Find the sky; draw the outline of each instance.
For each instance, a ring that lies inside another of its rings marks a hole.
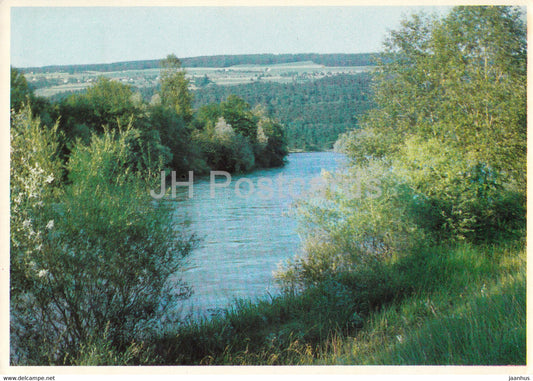
[[[413,12],[422,11],[444,15],[449,7],[353,7],[15,7],[11,8],[11,65],[15,67],[30,67],[52,65],[106,63],[139,60],[161,59],[172,53],[181,58],[206,55],[272,53],[359,53],[380,51],[387,32],[398,28],[403,17]]]

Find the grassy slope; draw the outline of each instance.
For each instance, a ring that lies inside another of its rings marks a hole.
[[[258,304],[242,303],[224,316],[198,324],[193,324],[167,330],[149,344],[150,359],[132,361],[162,364],[453,364],[525,364],[526,348],[526,253],[524,245],[516,242],[489,246],[464,245],[425,249],[406,257],[349,275],[300,295],[278,297]]]
[[[365,328],[353,339],[343,339],[334,352],[323,352],[315,363],[416,365],[493,365],[526,364],[526,251],[515,248],[483,248],[463,247],[449,252],[444,251],[428,258],[425,272],[423,267],[413,273],[411,283],[418,283],[413,295],[371,314]],[[417,282],[415,276],[421,277]]]

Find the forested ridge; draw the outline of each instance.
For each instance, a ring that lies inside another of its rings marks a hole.
[[[232,94],[239,96],[252,105],[259,104],[265,107],[268,113],[280,121],[285,127],[288,146],[292,149],[315,150],[331,149],[340,134],[357,127],[359,119],[366,111],[372,107],[371,86],[371,73],[362,73],[357,75],[340,74],[326,77],[313,81],[301,83],[290,83],[286,84],[267,82],[259,82],[229,86],[210,85],[194,91],[194,103],[197,107],[210,103],[222,101]]]
[[[327,66],[370,66],[375,64],[374,59],[376,54],[369,53],[347,54],[323,54],[310,53],[306,54],[259,54],[237,55],[222,55],[181,58],[181,61],[184,67],[217,67],[224,68],[236,65],[269,65],[305,61],[311,61],[317,64]],[[132,61],[102,64],[72,65],[53,65],[41,67],[31,67],[20,69],[24,72],[55,72],[62,71],[72,73],[77,73],[87,71],[98,71],[105,72],[110,71],[139,70],[159,68],[160,63],[160,59],[148,60]]]

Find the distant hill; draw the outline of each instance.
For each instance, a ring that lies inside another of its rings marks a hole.
[[[304,54],[257,54],[235,55],[222,55],[181,58],[180,59],[184,67],[217,67],[224,68],[239,65],[270,65],[304,61],[311,61],[319,65],[323,65],[327,67],[368,66],[374,65],[374,58],[376,54],[372,53],[342,54],[326,54],[306,53]],[[21,68],[23,72],[43,73],[54,72],[66,72],[71,74],[90,71],[105,72],[132,70],[141,70],[159,68],[161,59],[155,60],[146,60],[121,62],[106,64],[70,65],[58,65],[39,67]]]

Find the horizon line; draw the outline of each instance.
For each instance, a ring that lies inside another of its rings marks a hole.
[[[213,54],[209,55],[205,54],[197,56],[179,57],[180,61],[193,59],[212,57],[223,57],[246,56],[254,56],[269,55],[273,56],[294,55],[319,55],[323,56],[332,55],[353,55],[376,54],[381,54],[380,50],[375,52],[366,52],[348,53],[344,52],[328,53],[307,52],[291,53],[250,53],[228,54]],[[14,66],[10,64],[12,68],[28,70],[26,69],[42,69],[58,67],[77,67],[88,66],[105,65],[126,64],[124,63],[163,61],[166,57],[161,58],[142,59],[107,62],[86,63],[66,64],[52,64],[40,66]],[[189,66],[183,65],[184,68]]]

